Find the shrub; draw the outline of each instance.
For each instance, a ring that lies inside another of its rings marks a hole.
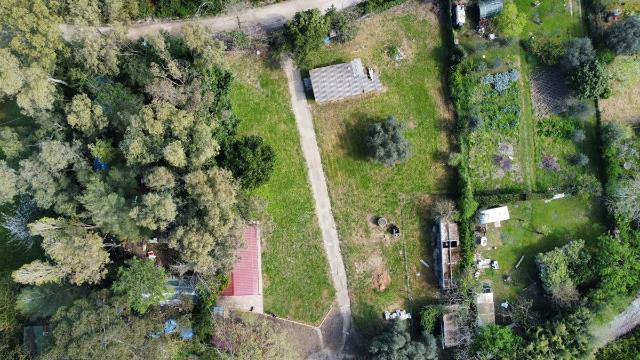
[[[577,94],[580,99],[592,99],[606,97],[609,92],[609,76],[605,67],[597,61],[593,61],[582,65],[576,69],[571,78]]]
[[[618,54],[629,55],[640,53],[640,16],[631,16],[612,25],[605,34],[605,40],[610,49],[611,49]]]
[[[545,253],[541,253],[536,256],[536,263],[540,271],[540,277],[544,290],[549,293],[556,304],[563,306],[568,306],[574,304],[578,299],[578,293],[576,287],[576,283],[580,281],[581,273],[581,269],[585,268],[589,260],[589,255],[584,249],[584,240],[575,240],[561,247]]]
[[[228,48],[232,50],[245,50],[250,48],[251,44],[251,40],[248,34],[240,30],[234,30],[227,33],[228,39]]]
[[[410,145],[404,136],[404,125],[400,123],[393,117],[389,117],[385,122],[371,124],[367,132],[366,143],[371,157],[376,160],[388,166],[404,160],[408,159],[410,155],[409,149]]]
[[[406,2],[406,0],[366,0],[357,5],[357,7],[361,15],[365,15],[369,13],[377,12],[381,12]]]
[[[536,36],[528,39],[524,44],[525,49],[538,58],[546,65],[552,66],[557,63],[564,53],[561,41],[556,37]]]
[[[560,170],[560,166],[559,166],[557,158],[556,158],[552,156],[545,156],[542,160],[540,165],[542,169],[549,171],[554,171],[556,172]]]
[[[590,38],[586,37],[581,38],[573,38],[568,41],[563,55],[561,61],[563,66],[569,70],[573,70],[594,62],[596,58],[596,54],[591,42]]]
[[[586,139],[586,135],[583,129],[578,129],[573,132],[571,137],[572,137],[573,142],[577,143],[581,143]]]
[[[514,69],[509,71],[493,74],[485,75],[482,79],[483,84],[491,84],[496,91],[502,92],[509,88],[511,83],[517,81],[519,77],[519,72]]]
[[[357,36],[358,28],[354,14],[343,11],[338,11],[332,4],[332,7],[328,9],[325,15],[328,19],[330,28],[336,32],[336,41],[343,43],[349,42]]]
[[[423,331],[425,331],[429,333],[433,333],[441,315],[441,308],[436,305],[426,305],[422,310],[420,314],[420,323]]]
[[[285,29],[285,36],[288,42],[290,48],[293,52],[295,57],[299,64],[304,64],[307,60],[308,55],[313,51],[319,49],[323,44],[324,39],[329,31],[329,22],[327,18],[322,15],[318,9],[311,9],[306,11],[296,13],[293,19],[286,24]]]
[[[238,178],[243,188],[247,189],[256,187],[268,181],[275,165],[276,156],[274,151],[271,146],[265,143],[261,137],[257,136],[248,136],[234,142],[229,148],[225,149],[224,155],[223,166],[227,168],[233,173],[234,177]]]
[[[502,10],[495,19],[495,23],[498,30],[504,37],[518,37],[522,31],[526,23],[526,19],[524,15],[519,13],[516,5],[513,1],[509,0],[505,2]]]
[[[570,159],[571,163],[578,166],[584,166],[588,165],[589,161],[589,160],[588,156],[582,153],[578,153],[573,155],[572,155]]]

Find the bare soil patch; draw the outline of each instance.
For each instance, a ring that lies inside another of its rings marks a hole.
[[[552,67],[545,67],[539,66],[532,71],[531,78],[531,93],[534,110],[535,118],[545,118],[555,114],[559,114],[567,110],[568,106],[574,97],[571,90],[567,84],[567,80],[565,75],[560,69]]]

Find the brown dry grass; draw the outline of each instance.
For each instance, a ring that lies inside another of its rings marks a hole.
[[[599,104],[603,120],[608,121],[617,121],[635,124],[640,123],[640,56],[619,56],[609,67],[612,77],[611,84],[612,96],[608,99],[601,100]]]

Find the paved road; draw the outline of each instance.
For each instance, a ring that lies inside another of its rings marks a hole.
[[[624,335],[640,325],[640,295],[621,313],[616,316],[613,320],[608,323],[593,330],[592,333],[595,338],[595,344],[597,348],[603,347],[603,346],[619,337]]]
[[[306,98],[300,73],[294,66],[291,59],[286,59],[283,66],[287,76],[293,111],[300,137],[301,146],[307,167],[308,175],[315,203],[317,217],[322,234],[323,241],[330,267],[331,274],[336,293],[336,301],[342,321],[342,342],[334,346],[336,357],[341,355],[345,342],[351,328],[351,311],[348,293],[346,273],[340,250],[339,240],[335,222],[332,213],[330,200],[326,181],[322,166],[320,154],[312,121],[311,113]]]
[[[295,13],[313,8],[325,10],[334,5],[339,9],[345,8],[357,4],[363,0],[290,0],[275,4],[261,7],[245,9],[237,12],[214,17],[206,17],[173,21],[134,24],[128,27],[127,36],[131,39],[135,39],[163,30],[173,33],[179,32],[186,24],[195,23],[201,24],[214,33],[231,30],[238,29],[239,25],[243,28],[260,27],[270,29],[281,27],[285,22],[293,17]],[[78,26],[66,25],[61,25],[62,34],[65,39],[70,40],[74,30],[78,30]],[[100,31],[108,31],[110,27],[100,27]]]

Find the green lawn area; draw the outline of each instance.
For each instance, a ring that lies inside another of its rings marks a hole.
[[[448,136],[445,130],[453,121],[443,98],[442,74],[445,53],[441,43],[438,21],[422,4],[411,2],[387,12],[362,20],[358,37],[348,44],[335,44],[324,48],[309,57],[315,60],[311,68],[361,58],[365,66],[372,67],[379,72],[386,92],[326,105],[313,104],[314,122],[342,246],[342,253],[346,264],[354,317],[357,325],[366,334],[371,334],[381,321],[383,311],[410,307],[420,300],[434,297],[437,291],[433,271],[420,265],[420,258],[431,262],[430,227],[425,221],[433,194],[452,191],[451,177],[446,165],[449,148]],[[373,162],[367,156],[364,143],[365,132],[369,124],[383,120],[390,115],[407,125],[406,135],[411,145],[411,158],[405,162],[389,168]],[[383,216],[400,227],[402,236],[395,239],[370,221],[377,216]],[[388,49],[392,46],[399,46],[406,57],[397,63],[389,58]],[[378,280],[384,279],[388,274],[390,281],[381,292]]]
[[[554,1],[540,1],[540,5],[536,7],[533,6],[534,1],[528,0],[514,0],[520,12],[526,15],[527,22],[523,32],[523,39],[529,34],[543,33],[547,36],[556,36],[565,39],[574,36],[582,36],[583,32],[582,17],[582,11],[580,2],[576,0]]]
[[[252,134],[259,135],[274,148],[277,158],[274,172],[269,182],[254,190],[253,194],[260,196],[267,201],[266,209],[273,222],[262,227],[273,227],[271,234],[265,234],[263,251],[264,311],[312,324],[318,324],[329,310],[334,298],[334,291],[329,275],[329,269],[315,212],[313,200],[308,183],[306,167],[303,159],[294,117],[291,111],[285,74],[281,70],[268,68],[258,59],[251,55],[233,54],[229,59],[236,78],[232,90],[232,106],[240,120],[239,133],[246,135]]]
[[[546,202],[539,200],[514,203],[509,205],[511,219],[501,223],[500,227],[489,226],[487,233],[488,243],[486,247],[477,246],[476,251],[486,258],[497,260],[500,266],[499,270],[487,269],[483,271],[479,281],[488,280],[492,282],[497,305],[506,299],[512,300],[520,294],[524,289],[533,284],[539,282],[538,271],[535,261],[536,254],[548,251],[563,245],[572,240],[583,239],[588,244],[596,240],[606,229],[602,222],[604,214],[601,203],[596,200],[577,196]],[[508,285],[502,278],[509,275],[513,278],[512,282]],[[525,256],[518,269],[514,269],[521,256]],[[493,250],[494,245],[497,249]]]

